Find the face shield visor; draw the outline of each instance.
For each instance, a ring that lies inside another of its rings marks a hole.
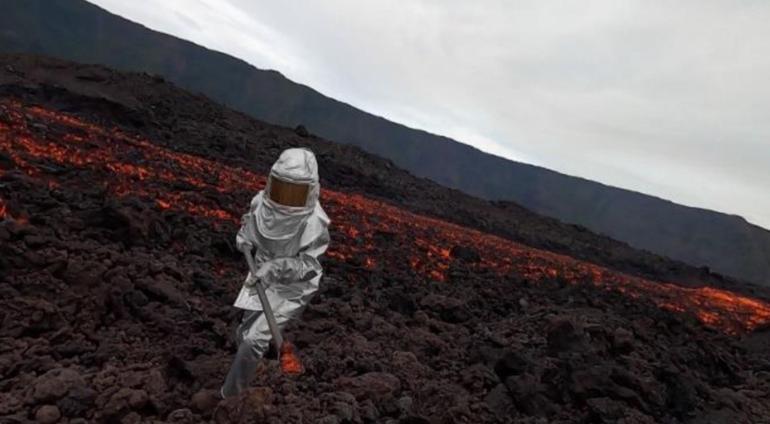
[[[270,174],[268,184],[268,197],[274,202],[280,205],[291,207],[303,207],[307,206],[310,193],[310,184],[299,183],[286,181]]]

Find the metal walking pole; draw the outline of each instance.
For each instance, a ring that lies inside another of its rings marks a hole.
[[[265,288],[261,281],[257,280],[255,286],[264,313],[271,333],[273,342],[277,352],[280,355],[282,351],[283,338],[274,316],[271,305],[269,303],[265,290]],[[257,271],[251,252],[243,250],[252,276],[255,276]]]

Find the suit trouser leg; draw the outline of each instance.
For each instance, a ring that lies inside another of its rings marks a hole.
[[[256,368],[260,359],[267,350],[268,344],[270,339],[269,334],[265,340],[256,339],[250,340],[246,340],[246,335],[250,333],[258,333],[259,327],[267,327],[266,319],[261,311],[245,311],[242,319],[236,330],[236,340],[238,345],[238,349],[232,363],[221,390],[222,397],[235,396],[247,387],[255,374]]]
[[[236,339],[238,343],[238,349],[221,391],[222,397],[235,396],[248,386],[254,376],[259,361],[268,349],[272,336],[264,314],[260,311],[245,311],[242,321],[236,330]],[[278,326],[281,332],[289,320],[301,314],[306,302],[298,300],[284,300],[274,307],[274,313]]]

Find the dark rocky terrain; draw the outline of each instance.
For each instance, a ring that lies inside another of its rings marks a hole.
[[[515,205],[486,202],[417,178],[372,155],[295,130],[266,125],[146,74],[120,74],[104,68],[31,57],[1,56],[0,69],[0,422],[372,422],[753,423],[770,422],[770,307],[765,289],[746,286],[531,213]],[[310,146],[319,156],[324,187],[322,201],[332,219],[332,247],[324,260],[326,274],[319,293],[299,321],[291,324],[286,333],[297,346],[308,372],[297,378],[282,376],[273,360],[265,362],[251,390],[241,398],[220,402],[214,397],[235,350],[231,335],[240,313],[231,306],[246,268],[232,246],[238,219],[281,149],[298,145]]]
[[[35,53],[86,63],[103,64],[117,69],[158,74],[186,89],[204,94],[215,100],[266,122],[293,127],[303,123],[311,132],[333,140],[358,146],[381,157],[392,159],[396,165],[417,175],[483,198],[511,200],[537,213],[584,226],[596,233],[604,234],[639,248],[762,285],[770,285],[770,231],[748,223],[741,217],[680,205],[656,197],[617,188],[488,154],[451,139],[400,125],[325,96],[309,87],[290,81],[278,72],[258,69],[238,59],[145,27],[112,14],[83,0],[5,0],[0,18],[0,53]],[[510,222],[520,222],[520,210],[512,205]],[[535,234],[539,233],[537,227],[527,226]]]

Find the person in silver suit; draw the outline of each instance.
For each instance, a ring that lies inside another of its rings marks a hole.
[[[248,386],[255,373],[259,361],[268,349],[271,335],[262,306],[254,288],[256,282],[260,280],[266,288],[267,298],[272,308],[279,328],[283,328],[289,320],[299,316],[318,289],[323,270],[318,258],[327,250],[330,241],[328,229],[330,221],[319,202],[320,187],[317,163],[314,155],[308,148],[291,148],[282,152],[276,163],[272,166],[265,189],[256,194],[250,203],[249,211],[242,216],[241,226],[236,237],[236,245],[238,249],[253,255],[257,268],[256,276],[249,273],[233,306],[244,309],[243,318],[235,333],[239,348],[220,392],[223,397],[235,396]]]

